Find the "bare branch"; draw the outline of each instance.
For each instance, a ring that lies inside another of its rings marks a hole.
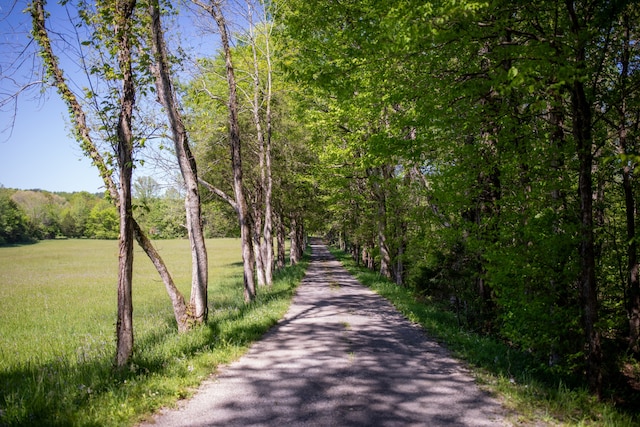
[[[237,212],[238,208],[237,204],[233,198],[228,195],[223,191],[201,178],[198,178],[199,183],[205,186],[208,190],[222,199],[231,205],[233,209]]]

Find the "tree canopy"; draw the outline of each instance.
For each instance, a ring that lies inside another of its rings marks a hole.
[[[355,257],[386,276],[455,309],[461,324],[499,337],[535,355],[548,373],[586,375],[593,391],[600,393],[621,359],[610,356],[628,351],[638,356],[639,301],[636,217],[639,185],[635,179],[639,115],[638,92],[637,3],[630,1],[434,2],[390,1],[292,1],[282,2],[291,57],[288,71],[302,89],[313,134],[312,145],[319,154],[318,180],[327,204],[327,232]]]
[[[184,150],[182,170],[189,164],[195,175],[185,180],[188,196],[202,191],[205,208],[190,211],[209,233],[242,234],[247,300],[254,298],[254,266],[258,283],[268,284],[271,268],[284,265],[284,237],[291,237],[291,262],[297,261],[307,233],[321,233],[350,253],[357,261],[422,297],[456,313],[460,326],[494,336],[537,359],[540,372],[578,382],[583,376],[594,393],[602,396],[628,358],[640,358],[640,283],[638,245],[640,98],[640,54],[637,41],[638,3],[631,0],[437,1],[402,0],[286,0],[266,2],[240,2],[247,15],[229,14],[229,2],[193,2],[213,20],[223,45],[214,57],[192,57],[198,72],[177,82],[165,45],[150,43],[153,28],[140,8],[132,17],[128,81],[108,34],[116,17],[102,3],[96,16],[85,1],[78,4],[85,23],[101,24],[87,43],[104,61],[88,71],[103,78],[111,90],[86,94],[113,148],[119,148],[114,130],[128,121],[135,124],[126,155],[97,162],[102,176],[110,175],[115,158],[126,175],[117,185],[134,183],[133,217],[154,237],[184,236],[175,198],[159,198],[152,180],[130,181],[134,155],[145,146],[141,106],[131,100],[131,112],[122,110],[123,83],[132,84],[141,96],[158,93],[168,113],[176,152]],[[58,208],[53,197],[37,215],[42,236],[108,234],[97,226],[108,224],[109,212],[79,196],[68,208]],[[30,214],[1,193],[4,240],[9,243],[28,230]],[[155,5],[154,18],[176,6],[168,0]],[[96,155],[84,134],[78,136],[92,159]],[[228,19],[241,20],[241,30],[231,32]],[[278,248],[274,258],[274,233]]]

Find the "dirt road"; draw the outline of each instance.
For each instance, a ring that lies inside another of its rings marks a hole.
[[[448,352],[427,337],[422,330],[406,320],[388,303],[350,276],[318,240],[312,243],[312,262],[286,316],[240,360],[222,369],[216,377],[202,385],[197,394],[178,408],[160,413],[147,425],[162,426],[410,426],[487,426],[508,425],[502,418],[503,411],[499,404],[476,386],[472,378],[459,363],[450,357]]]

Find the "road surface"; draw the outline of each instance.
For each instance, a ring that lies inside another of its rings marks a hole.
[[[385,300],[357,282],[331,255],[322,243],[314,240],[312,244],[312,261],[286,316],[239,360],[221,369],[217,375],[203,384],[194,397],[182,403],[175,409],[165,409],[144,426],[270,426],[493,426],[508,425],[503,417],[505,412],[495,400],[478,388],[466,369],[418,327],[405,319]]]

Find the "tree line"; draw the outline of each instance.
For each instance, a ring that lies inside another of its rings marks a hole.
[[[4,244],[25,243],[46,239],[63,238],[88,238],[113,239],[117,238],[117,216],[111,204],[103,200],[101,196],[86,192],[65,194],[48,192],[37,190],[17,190],[2,188],[0,192],[0,215],[3,223],[0,229],[0,243]]]
[[[77,192],[52,192],[41,190],[23,190],[0,188],[0,244],[14,244],[34,242],[41,240],[63,238],[117,239],[119,231],[117,212],[112,203],[101,193]],[[139,177],[134,184],[134,206],[142,227],[146,230],[153,239],[187,238],[183,205],[183,198],[178,189],[170,188],[162,192],[159,184],[151,177]],[[226,206],[214,199],[206,201],[203,205],[203,221],[204,231],[207,237],[235,237],[239,234],[237,225],[232,219],[233,215]]]

